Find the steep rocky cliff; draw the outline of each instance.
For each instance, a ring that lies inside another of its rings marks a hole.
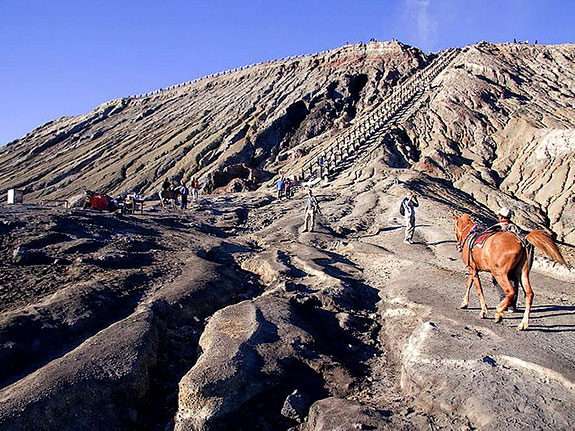
[[[80,117],[58,119],[43,126],[3,148],[0,154],[0,183],[3,189],[10,187],[23,187],[31,199],[77,195],[86,187],[114,194],[133,189],[150,195],[165,177],[189,180],[193,174],[214,173],[209,181],[209,189],[224,186],[237,176],[250,181],[269,177],[276,161],[287,157],[292,147],[306,140],[328,133],[335,133],[369,105],[377,103],[393,85],[427,64],[429,58],[418,50],[395,42],[343,47],[326,53],[262,64],[229,74],[210,78],[148,97],[111,101]]]
[[[11,187],[24,188],[28,200],[65,197],[76,201],[85,187],[114,194],[135,190],[151,196],[165,176],[177,181],[200,175],[207,191],[228,186],[230,190],[255,189],[285,166],[287,170],[316,146],[343,132],[376,106],[400,82],[427,66],[435,57],[396,42],[378,42],[365,45],[353,45],[314,55],[265,63],[138,98],[126,98],[105,103],[86,115],[55,120],[0,149],[0,185],[3,191]],[[575,242],[573,187],[575,175],[573,125],[575,121],[573,98],[575,82],[574,45],[546,46],[480,43],[460,50],[455,62],[436,78],[425,96],[425,102],[405,124],[381,142],[387,153],[382,163],[394,166],[393,155],[406,153],[407,166],[446,179],[491,208],[506,204],[516,209],[521,223],[528,227],[546,225],[568,243]]]

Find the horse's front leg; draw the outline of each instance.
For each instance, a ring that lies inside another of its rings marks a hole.
[[[471,287],[473,283],[473,274],[470,269],[469,274],[469,276],[466,283],[466,288],[464,296],[462,302],[460,306],[461,309],[465,309],[468,307],[470,292]]]
[[[477,272],[473,273],[473,278],[475,282],[476,286],[477,293],[480,301],[481,306],[481,310],[479,314],[479,317],[483,319],[484,318],[488,317],[488,311],[482,288],[481,283],[479,276]]]

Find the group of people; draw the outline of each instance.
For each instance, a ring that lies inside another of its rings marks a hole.
[[[183,210],[187,209],[188,202],[188,198],[191,192],[193,202],[196,203],[198,202],[199,190],[199,183],[196,177],[192,177],[188,187],[183,179],[178,186],[176,183],[175,187],[172,187],[172,184],[167,177],[162,184],[162,192],[169,191],[174,192],[176,201],[178,196],[180,197],[180,208]]]
[[[404,219],[405,232],[404,237],[404,243],[409,244],[413,244],[413,240],[415,229],[415,209],[420,205],[417,197],[412,191],[408,191],[407,195],[401,200],[399,211]],[[179,187],[172,189],[172,185],[167,177],[162,185],[162,190],[176,190],[180,197],[180,209],[187,209],[188,197],[191,193],[193,202],[198,202],[199,184],[196,178],[192,177],[188,188],[184,180],[180,182]],[[317,216],[322,214],[317,198],[313,194],[312,189],[308,189],[306,203],[304,213],[304,219],[303,232],[313,232]],[[513,211],[506,207],[502,207],[497,213],[498,219],[498,223],[488,229],[495,231],[509,231],[519,235],[523,234],[521,229],[511,221],[513,215]],[[282,174],[276,183],[277,200],[281,200],[284,197],[290,199],[293,195],[294,182]]]
[[[415,229],[415,207],[420,206],[417,198],[410,190],[406,197],[401,201],[400,208],[400,213],[404,216],[405,228],[405,237],[404,242],[407,244],[413,244],[413,237]],[[308,194],[305,207],[304,226],[303,232],[314,231],[316,216],[322,214],[319,204],[311,189],[308,189]]]
[[[284,197],[288,199],[292,198],[293,192],[293,188],[294,182],[290,178],[286,178],[282,175],[278,180],[276,184],[277,199],[279,200]]]
[[[410,190],[401,202],[399,210],[404,219],[405,232],[404,239],[404,243],[409,244],[413,244],[413,240],[415,229],[415,208],[419,207],[419,202],[417,196]],[[498,223],[487,229],[492,231],[511,232],[519,236],[523,235],[522,230],[511,220],[513,216],[513,211],[506,207],[502,207],[497,213]],[[313,231],[315,223],[316,216],[322,214],[318,201],[309,188],[305,207],[304,226],[303,232]]]

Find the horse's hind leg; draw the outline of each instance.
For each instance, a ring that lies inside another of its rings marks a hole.
[[[495,318],[495,322],[499,322],[502,320],[504,311],[508,308],[509,304],[513,301],[513,298],[516,293],[506,273],[502,274],[494,274],[497,281],[504,291],[506,296],[498,305],[496,309]]]
[[[515,293],[513,298],[509,305],[508,309],[510,312],[514,312],[516,307],[517,302],[517,298],[520,276],[521,278],[521,271],[520,269],[511,273],[510,274],[510,282],[512,283]],[[502,301],[506,296],[505,292],[501,286],[498,283],[494,276],[492,276],[492,283],[498,292],[500,301]]]
[[[464,296],[462,302],[460,306],[461,309],[465,309],[468,307],[470,291],[474,278],[472,273],[470,273],[468,279],[466,283],[466,288]]]
[[[529,325],[529,320],[530,312],[534,294],[530,284],[529,275],[529,263],[527,260],[522,267],[521,276],[521,282],[525,291],[525,309],[522,321],[517,328],[519,330],[526,330]]]
[[[514,312],[518,311],[517,308],[517,304],[519,289],[520,285],[525,292],[525,290],[522,285],[521,280],[521,265],[518,265],[512,273],[512,277],[510,280],[513,286],[515,292],[511,302],[510,303],[508,309],[510,312]]]

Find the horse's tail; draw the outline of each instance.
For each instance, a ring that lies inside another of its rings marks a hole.
[[[566,262],[557,246],[551,237],[548,236],[544,231],[538,230],[534,230],[529,233],[526,237],[527,241],[533,245],[538,249],[544,252],[548,257],[557,262],[566,265]]]

